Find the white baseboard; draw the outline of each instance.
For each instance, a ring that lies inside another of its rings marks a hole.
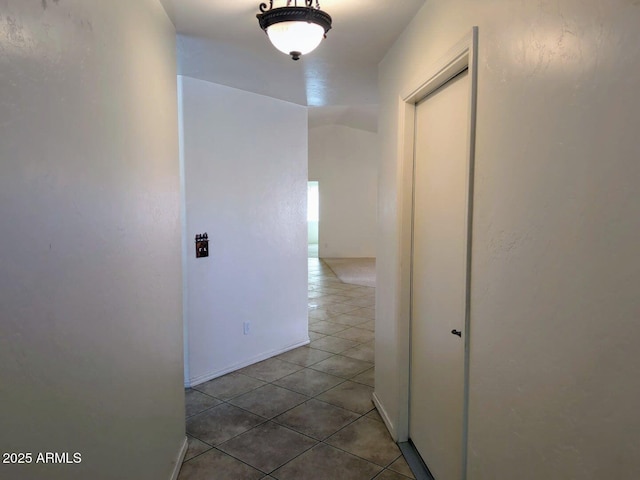
[[[177,480],[179,473],[187,451],[188,445],[188,441],[186,435],[179,452],[178,453],[176,463],[173,470],[170,480]]]
[[[372,400],[381,417],[394,441],[398,442],[398,437],[397,432],[394,425],[389,416],[386,410],[378,397],[375,392],[372,395]]]
[[[262,353],[262,354],[250,358],[246,360],[207,374],[192,378],[187,382],[185,382],[185,387],[188,388],[193,387],[213,379],[224,375],[261,361],[300,347],[310,344],[310,340],[307,338],[306,340],[295,344],[284,347],[284,348]]]

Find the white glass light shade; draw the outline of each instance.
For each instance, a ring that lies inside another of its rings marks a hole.
[[[277,49],[286,54],[293,52],[298,52],[303,55],[313,51],[321,42],[325,33],[324,29],[319,25],[312,23],[300,21],[279,22],[268,27],[266,31],[271,42]]]

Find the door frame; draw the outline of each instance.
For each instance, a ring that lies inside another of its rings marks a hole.
[[[400,256],[401,266],[398,332],[398,355],[399,401],[400,409],[396,432],[391,432],[400,443],[409,440],[409,419],[411,339],[411,292],[413,237],[414,188],[414,152],[416,103],[435,91],[464,70],[468,70],[470,78],[467,147],[467,194],[466,205],[467,211],[466,234],[467,238],[465,320],[464,401],[463,424],[462,466],[463,478],[466,478],[469,391],[469,361],[471,266],[473,198],[473,184],[475,160],[477,93],[478,73],[477,75],[478,27],[474,26],[469,32],[444,55],[438,63],[422,73],[399,98],[398,105],[399,124],[398,133],[398,157],[402,163],[402,190],[400,219],[401,223],[401,235]]]

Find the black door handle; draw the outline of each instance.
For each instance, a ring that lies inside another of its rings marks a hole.
[[[454,335],[458,335],[456,336],[462,337],[462,332],[454,329],[450,332]]]

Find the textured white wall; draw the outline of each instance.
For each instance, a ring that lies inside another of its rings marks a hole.
[[[640,332],[640,257],[637,250],[640,237],[640,145],[636,137],[640,120],[640,5],[637,1],[613,0],[605,3],[595,0],[491,2],[436,0],[427,3],[382,62],[380,71],[382,160],[380,164],[378,286],[376,333],[376,392],[395,423],[404,422],[401,365],[403,340],[399,335],[401,302],[406,300],[399,287],[408,259],[401,234],[404,194],[411,188],[397,154],[397,97],[475,25],[479,26],[479,78],[475,208],[472,273],[471,348],[469,446],[469,479],[636,479],[640,470],[640,417],[636,409],[640,398],[639,353],[636,340]]]
[[[158,0],[93,2],[78,0],[0,0],[0,222],[2,229],[0,260],[0,452],[34,452],[61,452],[82,453],[82,463],[74,465],[0,465],[0,479],[168,479],[184,438],[184,396],[183,392],[179,196],[175,37],[173,27]]]
[[[378,160],[379,155],[377,134],[340,125],[313,127],[309,132],[309,179],[319,181],[320,195],[319,257],[375,257],[376,237],[376,220]]]
[[[307,299],[307,116],[305,107],[188,77],[181,77],[186,208],[187,309],[189,364],[189,382],[195,384],[308,342]],[[196,234],[208,232],[210,243],[210,257],[196,260],[193,241]],[[250,335],[243,335],[243,322],[251,322]]]

